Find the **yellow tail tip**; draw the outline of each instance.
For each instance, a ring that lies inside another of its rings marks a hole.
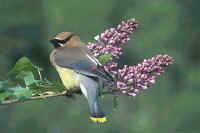
[[[91,120],[96,123],[103,123],[107,121],[107,118],[105,117],[100,118],[94,117],[90,117]]]

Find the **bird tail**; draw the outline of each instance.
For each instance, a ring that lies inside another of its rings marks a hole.
[[[103,123],[107,121],[107,119],[103,112],[99,102],[97,99],[96,102],[95,101],[92,105],[90,101],[89,103],[90,115],[91,115],[90,118],[93,122],[98,123]]]
[[[93,122],[98,123],[103,123],[107,121],[107,118],[105,117],[100,118],[94,117],[91,116],[90,118]]]
[[[87,100],[89,105],[90,115],[91,115],[90,118],[93,122],[100,123],[104,123],[107,119],[103,112],[98,98],[99,96],[99,90],[98,90],[99,88],[98,81],[94,80],[93,78],[82,75],[80,75],[80,87],[83,94]]]

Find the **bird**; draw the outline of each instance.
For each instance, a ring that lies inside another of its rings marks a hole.
[[[79,36],[72,32],[62,32],[57,34],[56,35],[53,39],[49,41],[53,44],[54,48],[50,55],[50,61],[58,73],[63,84],[67,89],[71,90],[79,88],[86,99],[88,103],[90,112],[90,118],[93,122],[98,123],[103,123],[107,121],[107,118],[103,112],[100,102],[99,97],[99,90],[103,83],[112,83],[113,79],[111,75],[107,72],[104,70],[103,65],[98,61],[99,60],[92,55],[86,45],[81,41]]]

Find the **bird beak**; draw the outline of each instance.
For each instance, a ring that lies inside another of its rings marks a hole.
[[[48,41],[52,42],[51,43],[55,45],[57,43],[55,39],[53,39]]]
[[[56,39],[53,39],[49,41],[53,44],[54,48],[56,48],[60,47]]]

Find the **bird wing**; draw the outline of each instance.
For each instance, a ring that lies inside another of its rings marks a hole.
[[[72,69],[77,72],[85,75],[94,77],[98,77],[102,78],[106,80],[113,80],[111,76],[106,72],[96,58],[89,53],[86,46],[85,45],[83,46],[81,45],[77,47],[71,47],[63,48],[58,51],[54,54],[54,61],[58,66],[67,68]]]

